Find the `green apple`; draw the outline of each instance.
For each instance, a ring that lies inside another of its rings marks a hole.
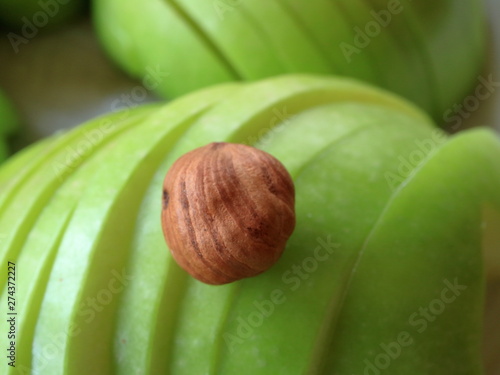
[[[85,3],[83,0],[0,0],[0,23],[3,23],[12,29],[21,30],[23,38],[31,39],[33,34],[37,35],[39,29],[46,28],[50,28],[65,23],[83,10]]]
[[[481,242],[483,223],[482,208],[500,213],[500,142],[496,134],[482,128],[450,137],[434,127],[431,120],[415,106],[386,92],[349,79],[296,75],[273,78],[250,84],[227,84],[197,92],[162,106],[152,106],[102,117],[61,136],[33,145],[0,167],[0,226],[4,235],[0,252],[2,261],[15,263],[19,273],[14,297],[5,286],[0,297],[4,315],[10,298],[17,298],[19,311],[15,349],[16,370],[37,374],[260,374],[360,374],[381,371],[388,374],[481,374],[480,338],[484,284]],[[162,181],[171,164],[184,153],[213,141],[244,143],[266,150],[283,162],[295,181],[297,225],[281,259],[267,273],[223,286],[206,285],[192,278],[174,262],[164,241],[160,223]],[[95,140],[85,152],[77,151],[91,139]],[[11,345],[5,334],[1,345]]]
[[[366,0],[314,0],[306,3],[298,0],[252,1],[216,0],[212,1],[182,0],[167,2],[148,0],[139,4],[136,0],[94,0],[94,15],[98,35],[111,56],[132,75],[145,79],[151,66],[158,66],[171,75],[154,89],[166,97],[171,98],[214,83],[232,80],[253,80],[286,73],[299,73],[336,74],[354,77],[390,90],[412,101],[436,119],[442,120],[443,116],[472,86],[481,67],[485,45],[483,4],[478,0],[459,6],[449,0],[438,6],[430,2]],[[137,13],[139,5],[145,10]]]

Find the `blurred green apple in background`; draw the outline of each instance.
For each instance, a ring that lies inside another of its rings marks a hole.
[[[7,158],[9,152],[7,144],[7,137],[14,133],[19,122],[15,111],[10,102],[2,91],[0,91],[0,162]]]
[[[5,317],[11,296],[17,303],[10,311],[18,311],[13,359],[17,368],[7,367],[7,374],[137,374],[285,375],[302,374],[482,374],[480,348],[484,279],[481,244],[484,206],[497,214],[500,208],[500,140],[486,128],[469,131],[450,137],[434,127],[425,113],[394,95],[350,79],[297,75],[278,77],[254,83],[230,83],[199,91],[164,105],[151,105],[100,117],[65,134],[59,134],[28,147],[0,167],[0,227],[2,231],[1,263],[11,262],[19,272],[14,293],[3,287],[0,302]],[[160,224],[162,182],[167,170],[178,157],[194,148],[216,141],[251,144],[272,154],[284,164],[295,181],[297,226],[279,262],[263,275],[216,287],[200,283],[177,266],[166,247]],[[1,335],[2,348],[11,345],[6,335]]]
[[[93,10],[95,27],[104,47],[112,58],[133,76],[149,80],[151,88],[168,98],[174,97],[215,83],[239,80],[253,80],[285,73],[337,74],[355,77],[390,90],[407,98],[435,117],[441,119],[445,111],[462,99],[472,87],[482,64],[485,46],[485,24],[484,3],[480,0],[458,2],[453,0],[413,2],[409,0],[267,0],[215,0],[211,1],[189,0],[162,1],[158,0],[93,0]],[[151,70],[160,70],[165,74],[161,78],[151,82]]]
[[[4,24],[15,31],[21,31],[26,39],[32,34],[37,33],[40,28],[48,28],[62,24],[74,17],[83,10],[85,4],[85,0],[0,0],[0,24]]]

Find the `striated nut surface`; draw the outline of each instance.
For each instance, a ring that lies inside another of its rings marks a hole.
[[[173,256],[180,266],[197,279],[208,284],[223,284],[259,274],[271,267],[279,258],[295,226],[295,216],[294,205],[295,195],[293,181],[285,168],[276,158],[265,152],[246,145],[219,142],[209,144],[189,152],[178,159],[172,166],[165,177],[163,191],[162,228],[167,243]]]

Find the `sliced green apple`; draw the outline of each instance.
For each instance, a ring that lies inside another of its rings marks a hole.
[[[366,11],[372,19],[362,28],[364,33],[376,30],[375,24],[379,25],[380,33],[372,38],[374,43],[370,47],[377,59],[381,61],[385,78],[384,86],[410,100],[434,116],[442,109],[437,99],[435,76],[431,69],[430,64],[425,52],[424,40],[420,39],[413,30],[414,19],[409,15],[412,11],[409,6],[398,2],[389,2],[382,0],[364,0],[367,4]],[[386,39],[395,46],[384,50],[377,41],[381,38]]]
[[[454,137],[431,156],[394,192],[365,241],[351,278],[338,322],[338,328],[332,338],[329,360],[325,371],[329,373],[362,373],[372,367],[380,370],[380,365],[390,365],[390,373],[461,374],[481,374],[480,351],[484,280],[480,245],[481,225],[481,206],[485,203],[492,204],[498,212],[500,205],[498,189],[500,182],[500,170],[499,166],[500,148],[497,136],[487,130],[474,130]],[[392,298],[385,298],[377,291],[383,291]]]
[[[279,122],[283,121],[308,108],[336,101],[355,101],[365,103],[374,103],[390,107],[414,117],[419,118],[424,123],[430,123],[429,119],[414,106],[384,91],[363,85],[354,80],[335,77],[322,77],[322,79],[307,75],[294,75],[292,80],[289,76],[277,77],[245,86],[229,100],[224,101],[200,119],[196,127],[189,129],[187,136],[179,140],[175,147],[181,150],[197,147],[197,139],[229,139],[231,141],[238,139],[243,143],[252,143],[257,139],[251,130],[255,123],[261,122],[266,125],[258,136],[262,136]],[[223,120],[225,126],[219,126]],[[228,133],[233,134],[227,138]]]
[[[114,328],[110,322],[114,315],[121,291],[130,281],[124,271],[128,258],[128,251],[138,209],[145,189],[164,154],[197,116],[214,101],[231,94],[234,86],[230,85],[208,90],[195,101],[188,97],[171,104],[166,111],[159,110],[156,114],[143,120],[141,124],[115,137],[109,147],[93,159],[92,176],[87,179],[87,184],[79,199],[59,245],[39,314],[33,344],[33,369],[42,374],[65,372],[73,374],[108,374],[113,366],[111,351]],[[71,332],[58,340],[61,356],[47,357],[43,351],[54,341],[51,332]],[[57,299],[62,295],[70,302],[61,307]],[[110,171],[109,165],[116,163],[121,167]],[[103,292],[109,299],[99,305]],[[100,336],[99,342],[95,342],[96,333]],[[87,224],[92,216],[92,225]]]
[[[353,38],[352,27],[342,15],[330,0],[313,0],[307,3],[300,0],[280,0],[280,4],[289,11],[301,26],[305,32],[309,34],[316,40],[323,52],[329,59],[336,73],[342,75],[350,75],[366,81],[374,81],[372,69],[366,58],[351,59],[347,59],[342,51],[342,43],[352,43]]]
[[[132,125],[132,121],[122,127],[119,121],[112,122],[124,117],[124,113],[119,113],[106,120],[100,118],[90,122],[88,126],[79,128],[66,137],[58,138],[59,142],[52,142],[46,153],[28,168],[21,169],[20,177],[3,192],[0,208],[0,226],[5,234],[0,252],[0,260],[5,263],[9,260],[17,258],[19,250],[22,245],[31,226],[52,196],[53,192],[63,183],[66,176],[78,168],[87,155],[93,152],[112,135],[125,129],[127,125]],[[150,107],[135,109],[134,120],[138,121],[145,112],[150,111]],[[88,138],[93,130],[98,130],[98,137],[92,143]],[[86,147],[85,152],[81,151],[79,147],[85,143]],[[7,277],[5,274],[0,276],[4,281]]]
[[[140,2],[133,0],[121,1],[111,0],[95,1],[94,13],[97,29],[103,41],[109,48],[114,58],[126,66],[134,75],[142,77],[144,86],[148,89],[157,91],[168,97],[175,97],[198,88],[221,82],[237,80],[239,75],[225,59],[211,44],[204,34],[199,32],[198,28],[183,16],[177,7],[167,1],[155,0]],[[148,21],[144,22],[137,15],[137,7],[141,8],[141,16],[146,17]],[[113,23],[109,23],[110,17]]]
[[[283,62],[285,68],[285,72],[298,72],[324,74],[332,73],[335,71],[328,59],[319,47],[314,39],[309,38],[307,34],[294,19],[279,2],[268,1],[264,0],[256,0],[248,2],[242,2],[237,11],[245,12],[254,19],[257,27],[266,35],[266,39],[272,43],[272,47]]]
[[[391,90],[406,97],[427,110],[432,107],[432,95],[427,76],[416,77],[423,70],[418,61],[406,63],[406,58],[402,57],[403,51],[398,46],[391,29],[394,25],[392,20],[401,14],[393,14],[389,11],[387,1],[382,9],[373,8],[364,2],[364,0],[348,1],[338,0],[336,4],[352,22],[353,26],[354,38],[349,41],[351,48],[350,60],[354,60],[366,55],[372,63],[378,79],[371,82]],[[418,68],[409,75],[409,70],[414,62]],[[380,12],[386,12],[388,20],[384,19]],[[414,44],[408,45],[411,49]]]
[[[179,374],[198,373],[202,368],[210,374],[253,373],[257,371],[262,374],[292,374],[313,373],[323,355],[323,342],[317,342],[319,329],[336,316],[335,302],[342,294],[346,274],[350,272],[352,259],[356,252],[355,242],[370,228],[371,218],[376,214],[380,201],[372,196],[386,196],[391,191],[384,178],[374,180],[377,168],[384,170],[397,170],[397,165],[392,153],[380,151],[386,146],[372,142],[379,137],[386,137],[404,150],[414,145],[415,139],[425,138],[432,128],[415,125],[416,119],[396,114],[398,121],[389,121],[391,110],[363,103],[362,126],[337,138],[335,129],[338,125],[342,135],[346,122],[329,123],[333,135],[322,133],[326,139],[308,137],[303,141],[304,126],[316,134],[325,124],[316,126],[318,118],[312,114],[322,113],[321,108],[299,114],[300,121],[291,120],[281,132],[272,132],[266,140],[264,149],[280,157],[295,179],[297,195],[297,215],[305,220],[298,222],[296,231],[290,240],[285,253],[273,270],[260,276],[223,287],[222,292],[190,279],[179,317],[176,344],[172,357],[171,372]],[[332,249],[336,254],[326,261],[324,265],[302,280],[293,272],[295,266],[300,267],[305,259],[313,255],[320,235],[327,246],[339,241],[344,242],[341,250]],[[341,103],[330,107],[335,119],[354,117],[361,111],[358,103]],[[312,148],[311,154],[305,153],[305,159],[298,163],[299,155],[281,152],[281,147],[292,139],[299,148]],[[318,162],[321,167],[312,181],[302,176]],[[366,159],[370,165],[363,172],[352,167]],[[321,213],[312,218],[313,206],[323,206]],[[371,194],[361,198],[369,180]],[[325,205],[340,206],[338,210],[325,210]],[[329,184],[319,185],[320,178],[329,178]],[[252,368],[241,368],[241,363],[254,363]],[[353,194],[353,202],[349,202],[347,191]],[[355,158],[356,150],[365,150]],[[287,164],[290,156],[294,164]],[[360,195],[352,193],[358,188]],[[265,346],[267,351],[257,350]],[[360,224],[360,213],[364,218]],[[342,225],[338,222],[342,215]],[[276,303],[269,302],[274,298]]]
[[[296,120],[292,115],[326,103],[341,101],[379,102],[388,107],[397,107],[418,119],[425,125],[426,120],[411,107],[407,107],[400,102],[389,98],[377,91],[365,90],[350,80],[331,80],[321,81],[307,77],[296,77],[296,79],[278,78],[244,87],[203,115],[176,144],[161,168],[154,178],[139,215],[140,219],[137,236],[134,240],[130,273],[136,282],[131,285],[130,291],[126,290],[123,305],[118,312],[123,330],[116,338],[116,344],[119,348],[118,361],[124,374],[146,368],[153,372],[165,372],[169,362],[165,358],[165,354],[173,344],[170,339],[178,311],[178,300],[181,299],[185,276],[164,249],[162,234],[155,229],[156,217],[155,212],[160,213],[157,197],[157,186],[161,185],[165,172],[177,157],[193,148],[214,140],[251,143],[269,132],[280,123],[286,124],[287,131],[282,134],[288,134],[288,123]],[[353,126],[340,111],[334,118]],[[147,248],[155,252],[155,256],[144,257],[141,249]],[[339,133],[332,132],[327,138],[342,135],[339,127]],[[328,123],[322,123],[323,129],[335,126]],[[347,132],[353,130],[344,125],[343,131]],[[371,115],[360,116],[367,121]],[[291,153],[296,156],[301,161],[300,153]],[[137,325],[139,317],[142,323]],[[218,314],[213,312],[214,318]]]
[[[430,70],[436,83],[435,96],[439,106],[438,119],[442,121],[448,121],[453,104],[461,104],[468,91],[476,85],[482,84],[477,79],[484,59],[486,43],[485,38],[485,30],[484,3],[480,0],[474,0],[463,4],[448,0],[441,2],[438,6],[428,1],[424,2],[418,2],[403,0],[403,4],[408,10],[407,17],[412,19],[413,30],[421,40],[424,47],[425,58],[430,62]]]
[[[254,20],[247,17],[238,6],[227,5],[224,11],[219,10],[220,2],[210,2],[194,0],[168,0],[172,5],[176,5],[180,11],[212,41],[226,58],[234,69],[239,73],[241,78],[248,80],[252,80],[284,73],[285,69],[284,62],[279,58],[265,34],[259,32]]]
[[[2,198],[0,200],[0,208],[8,194],[3,194],[8,190],[11,185],[15,184],[19,177],[24,174],[22,170],[29,169],[29,166],[36,162],[46,151],[51,143],[55,142],[56,137],[49,137],[25,148],[17,153],[15,158],[13,158],[4,163],[4,164],[0,170],[0,193]]]
[[[387,93],[347,79],[304,76],[274,78],[249,85],[229,85],[194,94],[161,108],[148,108],[125,119],[114,118],[123,127],[81,159],[77,168],[60,182],[46,173],[65,151],[64,145],[77,145],[87,134],[78,129],[47,145],[53,149],[35,171],[32,164],[23,181],[0,210],[0,223],[9,231],[8,254],[34,278],[22,282],[25,315],[20,322],[24,334],[18,343],[29,367],[29,348],[32,340],[33,372],[44,374],[170,373],[175,374],[250,374],[359,373],[375,371],[364,366],[380,366],[379,347],[391,362],[389,373],[441,373],[451,361],[459,372],[475,373],[479,359],[477,336],[481,305],[480,210],[483,203],[492,202],[500,208],[499,140],[486,131],[472,132],[448,140],[416,107]],[[289,168],[296,185],[297,228],[277,265],[262,275],[217,288],[195,281],[176,265],[166,248],[160,228],[161,185],[165,172],[177,157],[212,140],[254,144],[279,158]],[[453,284],[455,275],[468,284],[458,300],[440,313],[449,321],[429,322],[424,332],[399,337],[413,327],[409,319],[441,295],[444,278]],[[386,352],[393,349],[392,333],[401,347],[395,359]],[[15,205],[15,200],[28,202],[30,209]],[[453,330],[459,339],[447,335]],[[34,197],[28,195],[39,186]],[[5,306],[5,289],[1,298]]]

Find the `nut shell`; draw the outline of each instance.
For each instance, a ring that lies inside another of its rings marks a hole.
[[[272,266],[279,258],[295,226],[295,216],[294,205],[295,195],[293,181],[285,168],[276,158],[265,152],[246,145],[219,142],[200,147],[180,157],[172,166],[165,177],[163,191],[162,228],[167,243],[173,256],[180,266],[197,279],[208,284],[223,284],[260,274]]]

